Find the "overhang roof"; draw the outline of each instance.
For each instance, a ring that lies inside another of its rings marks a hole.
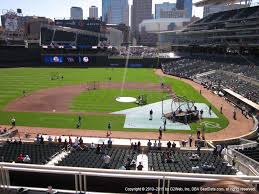
[[[201,0],[198,2],[194,3],[195,6],[200,7],[207,5],[211,5],[222,4],[229,4],[239,2],[243,0]]]

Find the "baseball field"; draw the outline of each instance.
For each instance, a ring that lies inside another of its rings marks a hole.
[[[2,68],[0,72],[0,124],[9,125],[12,118],[14,117],[18,126],[24,126],[54,128],[67,128],[76,129],[76,125],[78,118],[78,114],[82,114],[82,122],[81,129],[90,130],[106,130],[108,121],[112,123],[112,130],[117,131],[157,131],[157,128],[151,129],[132,129],[124,128],[125,115],[114,115],[109,113],[139,106],[135,103],[122,103],[115,100],[118,96],[126,96],[137,97],[141,95],[147,96],[147,104],[158,102],[162,99],[168,99],[167,94],[156,87],[162,82],[171,87],[173,92],[179,96],[183,96],[198,103],[211,104],[203,96],[190,85],[180,80],[166,77],[161,77],[155,74],[153,69],[133,69],[115,68],[89,68],[85,69],[71,68]],[[212,111],[216,114],[218,118],[213,118],[204,119],[202,120],[217,123],[219,127],[206,128],[206,132],[215,132],[228,127],[228,119],[216,109],[212,103]],[[190,124],[191,131],[184,131],[178,130],[168,131],[168,133],[178,132],[185,133],[196,133],[197,127],[201,126],[200,121]],[[96,83],[102,85],[92,90],[87,90],[87,83]],[[41,101],[35,104],[33,99],[37,100],[40,95]],[[56,94],[61,91],[63,92],[62,99]],[[51,106],[44,104],[45,100],[50,102]],[[56,104],[60,109],[53,108]],[[59,77],[57,80],[55,76]]]

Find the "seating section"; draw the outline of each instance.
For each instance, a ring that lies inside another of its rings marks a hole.
[[[149,168],[153,168],[154,171],[178,172],[189,173],[217,174],[230,175],[232,175],[236,174],[236,171],[231,167],[233,166],[229,166],[227,162],[224,162],[224,160],[217,156],[213,155],[213,153],[211,152],[201,152],[200,160],[196,161],[190,161],[189,156],[190,158],[193,153],[189,151],[185,151],[175,152],[172,157],[173,157],[174,162],[170,163],[162,162],[162,152],[160,151],[152,151],[148,153],[149,167]],[[202,168],[202,165],[206,165],[204,164],[210,165],[215,167],[215,169],[213,170],[206,170]]]
[[[239,79],[237,75],[230,75],[225,72],[217,71],[216,72],[206,76],[201,77],[201,80],[204,82],[209,82],[213,85],[217,85],[219,84],[232,90],[238,93],[248,99],[254,102],[259,103],[259,87],[241,79]]]
[[[60,151],[60,145],[54,144],[39,144],[25,143],[19,144],[13,143],[7,144],[7,143],[0,147],[0,156],[2,161],[7,162],[17,161],[17,157],[22,153],[24,155],[29,155],[32,164],[46,164],[52,157],[54,155]]]
[[[103,160],[104,154],[98,154],[96,153],[96,149],[88,149],[90,150],[77,151],[73,151],[57,164],[59,166],[69,166],[78,167],[97,168],[103,168],[104,166],[104,162]],[[134,151],[130,149],[116,148],[108,148],[110,149],[106,149],[106,153],[111,157],[110,168],[113,169],[118,169],[124,164],[128,157],[135,160],[137,155]]]
[[[243,150],[238,150],[239,152],[255,160],[259,162],[259,146],[252,148],[247,148]]]
[[[230,44],[231,45],[238,45],[242,46],[247,44],[250,45],[259,44],[259,38],[256,36],[257,32],[253,29],[257,29],[259,25],[258,21],[259,17],[259,6],[253,6],[240,9],[229,10],[211,14],[189,25],[181,32],[175,35],[171,42],[174,45],[193,45],[212,46],[221,45],[225,47]]]
[[[154,150],[156,151],[150,151],[147,153],[148,157],[148,161],[149,169],[153,169],[155,171],[178,172],[189,173],[221,174],[233,175],[237,172],[226,162],[222,159],[211,152],[201,152],[200,160],[196,161],[190,161],[190,157],[194,154],[190,151],[177,151],[173,154],[173,158],[174,162],[170,163],[162,162],[162,151]],[[59,166],[87,167],[88,168],[104,168],[104,159],[103,161],[104,154],[97,154],[95,149],[88,149],[90,150],[77,151],[73,151],[57,164]],[[130,149],[116,148],[106,149],[106,153],[111,157],[111,160],[109,168],[114,169],[118,169],[125,164],[128,158],[136,160],[138,153]],[[203,165],[208,165],[212,167],[212,169],[205,169]]]
[[[228,62],[222,62],[222,60],[215,58],[212,60],[208,60],[196,58],[185,58],[165,64],[162,64],[162,69],[164,73],[177,76],[182,77],[189,79],[199,79],[203,83],[208,83],[213,86],[214,85],[220,85],[220,89],[228,88],[251,100],[252,101],[258,103],[259,101],[259,87],[251,82],[249,82],[251,78],[259,81],[259,65],[257,64],[245,65],[240,63],[233,60],[232,63]],[[203,74],[208,73],[204,75],[197,77],[198,74]],[[211,71],[216,71],[212,73],[209,73]]]

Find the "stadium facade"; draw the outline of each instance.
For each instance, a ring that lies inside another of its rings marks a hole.
[[[253,6],[255,7],[242,8],[242,9],[226,11],[208,15],[208,16],[191,24],[183,30],[174,31],[161,33],[160,40],[161,45],[170,43],[174,50],[180,49],[184,50],[185,48],[189,51],[192,48],[198,52],[202,50],[206,52],[206,49],[210,50],[211,49],[217,50],[221,53],[229,53],[227,52],[237,53],[239,52],[243,54],[248,53],[255,55],[259,54],[258,53],[258,16],[259,6]]]

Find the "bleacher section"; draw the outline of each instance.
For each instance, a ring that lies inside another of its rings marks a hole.
[[[51,44],[54,33],[54,31],[50,29],[46,28],[42,27],[44,28],[41,28],[41,35],[42,33],[41,40],[41,44],[44,45],[49,45]]]
[[[42,27],[41,30],[41,45],[46,46],[67,46],[68,42],[70,45],[87,48],[90,47],[99,45],[99,41],[107,41],[107,38],[97,34],[93,35],[95,33],[89,34],[88,35],[86,31],[70,29],[62,28],[60,27],[56,29],[53,29],[49,27]]]
[[[99,39],[98,41],[98,37],[92,36],[78,35],[77,41],[77,45],[79,48],[85,46],[85,45],[92,46],[92,45],[94,46],[98,45]]]
[[[206,182],[226,178],[240,178],[254,184],[258,184],[258,178],[249,174],[243,169],[246,175],[242,176],[243,171],[239,171],[239,164],[232,166],[226,161],[226,156],[221,157],[211,150],[207,149],[203,149],[200,151],[175,148],[171,149],[172,157],[171,162],[167,160],[162,161],[162,154],[167,152],[168,148],[162,148],[162,151],[158,150],[151,150],[121,146],[113,145],[112,149],[105,145],[101,149],[101,153],[96,153],[97,148],[88,148],[85,144],[75,147],[69,147],[67,154],[65,158],[59,157],[66,152],[64,150],[51,161],[60,160],[56,166],[50,164],[46,165],[20,164],[10,163],[1,163],[0,174],[3,184],[7,185],[5,189],[15,189],[9,193],[17,193],[17,189],[26,188],[31,189],[25,193],[41,193],[40,191],[46,193],[47,189],[53,188],[53,190],[62,189],[57,193],[91,193],[88,191],[110,193],[143,193],[139,190],[135,191],[126,190],[125,188],[160,188],[171,192],[170,188],[193,188],[202,186]],[[14,150],[25,151],[20,147],[29,147],[25,150],[34,149],[37,147],[43,148],[41,150],[37,149],[37,153],[39,153],[44,161],[39,161],[44,164],[45,158],[49,158],[55,152],[43,155],[42,157],[42,153],[56,148],[58,152],[64,143],[36,144],[24,143],[20,145],[11,143],[13,144],[5,144],[5,151],[12,147]],[[146,159],[148,170],[138,171],[133,168],[126,170],[121,167],[130,160],[134,160],[138,163],[142,154],[147,155]],[[109,169],[104,169],[104,164],[103,156],[107,153],[111,158]],[[197,153],[201,157],[194,159],[190,157]],[[195,190],[191,193],[198,193],[199,190]],[[138,150],[142,150],[140,156]],[[182,190],[175,193],[182,193]],[[79,168],[69,168],[71,167],[81,167]],[[36,187],[37,192],[33,191]]]
[[[190,158],[194,152],[188,151],[178,151],[174,153],[172,158],[173,158],[171,163],[163,162],[162,159],[163,152],[159,151],[152,151],[148,153],[149,165],[155,171],[177,172],[190,173],[214,174],[234,175],[236,172],[229,164],[222,159],[220,157],[216,156],[211,152],[201,152],[200,160],[195,161],[191,161]],[[204,165],[208,164],[211,168],[207,168]]]
[[[259,44],[259,36],[257,32],[259,27],[259,6],[253,6],[255,7],[250,7],[221,12],[211,14],[207,16],[202,19],[195,22],[186,27],[183,31],[176,34],[172,41],[172,45],[178,46],[182,45],[209,46],[222,45],[220,46],[238,45],[248,47],[252,47]]]
[[[225,161],[221,158],[215,155],[211,152],[201,152],[200,160],[196,161],[191,161],[189,157],[194,153],[197,153],[194,151],[177,151],[172,155],[173,161],[172,163],[163,162],[162,159],[163,152],[157,150],[147,151],[148,159],[148,165],[150,170],[157,171],[175,172],[190,173],[215,174],[233,175],[237,172]],[[85,167],[89,168],[104,168],[104,159],[103,161],[104,154],[97,154],[95,149],[88,149],[90,150],[77,151],[73,151],[69,154],[56,165],[61,166]],[[109,166],[110,169],[119,169],[124,166],[129,159],[136,161],[138,153],[131,149],[119,148],[109,148],[111,149],[106,149],[106,153],[111,157],[111,162]],[[206,170],[204,165],[211,165],[211,169]]]
[[[70,42],[68,41],[72,42],[76,40],[76,34],[72,32],[60,31],[56,31],[55,34],[53,41],[65,41]]]
[[[77,151],[73,151],[69,154],[61,161],[56,165],[61,166],[69,166],[78,167],[97,168],[102,168],[104,167],[103,156],[104,158],[104,153],[100,154],[102,153],[97,154],[95,149],[88,149],[90,150]],[[116,148],[108,148],[110,149],[106,149],[106,154],[108,154],[111,158],[111,162],[109,168],[114,169],[118,169],[123,165],[124,165],[128,158],[136,160],[137,153],[130,149]]]
[[[21,154],[25,155],[29,155],[32,164],[45,164],[57,153],[61,150],[60,145],[54,144],[44,144],[24,143],[21,144],[17,143],[6,143],[0,147],[0,156],[3,162],[13,162],[13,161],[17,162],[17,157]]]
[[[259,103],[259,87],[248,82],[240,79],[235,75],[229,75],[225,72],[217,71],[216,72],[206,76],[205,76],[200,79],[205,80],[202,82],[211,82],[213,86],[214,85],[219,85],[219,84],[232,90],[238,93],[244,97],[254,102]],[[224,76],[224,80],[223,78]]]
[[[212,60],[208,60],[196,58],[185,58],[166,64],[162,64],[162,69],[164,73],[181,77],[189,79],[199,79],[202,83],[208,87],[213,86],[217,86],[219,90],[226,88],[230,89],[238,93],[248,99],[256,103],[259,103],[259,86],[250,81],[251,79],[259,81],[259,66],[255,64],[248,65],[244,65],[241,59],[239,63],[235,61],[231,63],[227,62],[223,62],[214,58]],[[211,72],[205,75],[197,77],[198,74],[202,74],[207,72]]]

